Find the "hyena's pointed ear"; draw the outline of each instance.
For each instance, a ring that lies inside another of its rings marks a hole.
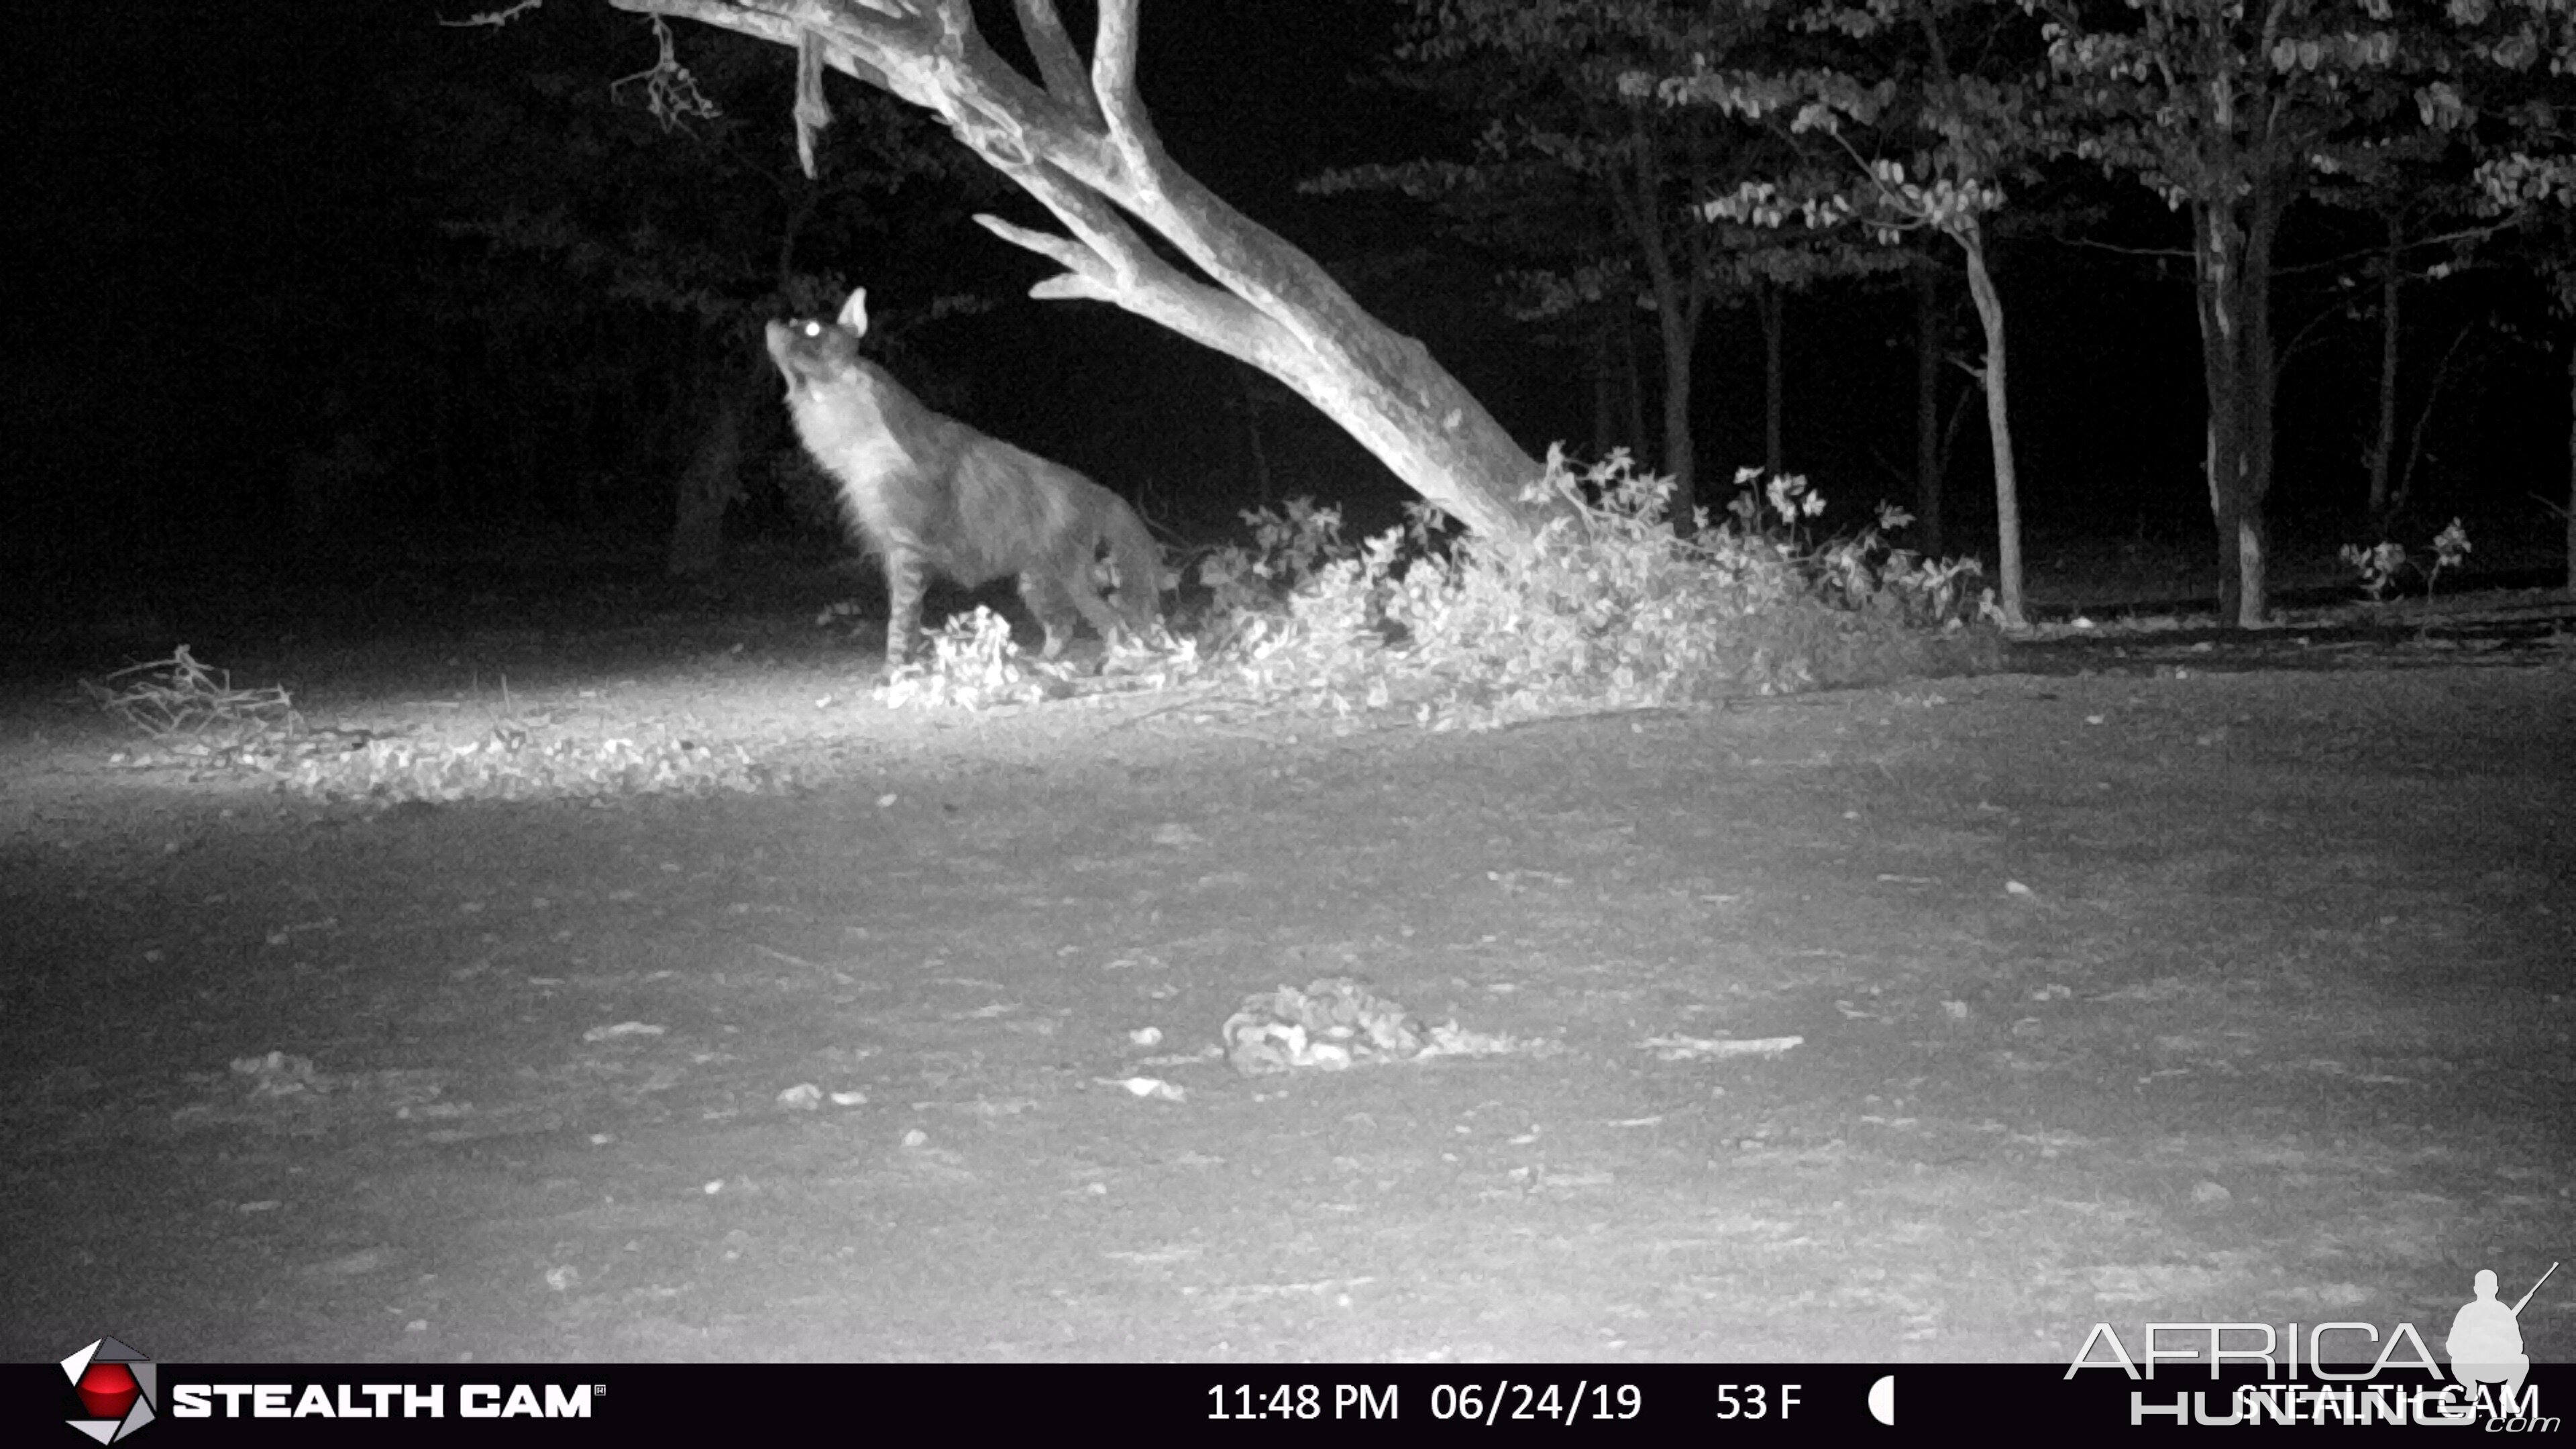
[[[856,336],[865,336],[868,324],[865,303],[865,288],[856,288],[852,292],[837,317],[838,324]]]

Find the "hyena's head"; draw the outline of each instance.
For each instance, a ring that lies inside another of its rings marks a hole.
[[[833,322],[811,319],[767,323],[766,336],[769,353],[785,378],[791,398],[803,389],[854,380],[864,370],[857,346],[867,327],[864,288],[854,290]]]

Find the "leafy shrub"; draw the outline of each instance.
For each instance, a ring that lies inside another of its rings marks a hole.
[[[1000,704],[1032,702],[1067,692],[1069,672],[1061,666],[1029,658],[1013,643],[1009,623],[980,604],[970,614],[952,617],[927,636],[930,650],[926,658],[898,667],[878,690],[879,698],[891,707],[948,707],[974,709]]]
[[[1990,633],[1968,630],[1970,560],[1938,564],[1888,546],[1883,533],[1907,521],[1894,510],[1849,539],[1810,544],[1800,526],[1824,507],[1801,478],[1778,478],[1729,507],[1735,522],[1682,539],[1664,524],[1671,481],[1638,473],[1625,453],[1580,470],[1555,450],[1523,501],[1553,505],[1552,516],[1525,545],[1442,536],[1437,512],[1417,507],[1407,524],[1351,547],[1340,542],[1338,512],[1302,503],[1245,515],[1256,533],[1252,547],[1221,551],[1200,565],[1201,580],[1223,607],[1201,645],[1224,654],[1263,698],[1318,707],[1340,716],[1402,708],[1428,728],[1482,727],[1543,715],[1676,704],[1917,672],[1993,649]]]
[[[2414,561],[2405,547],[2387,539],[2367,550],[2357,545],[2344,545],[2339,554],[2341,561],[2356,571],[2362,588],[2374,602],[2382,601],[2409,568],[2424,575],[2427,599],[2432,596],[2441,571],[2461,565],[2472,548],[2459,519],[2455,517],[2433,541],[2434,561],[2429,571]]]
[[[1068,698],[1084,691],[1079,668],[1067,660],[1048,661],[1031,656],[1015,645],[1008,622],[980,604],[972,613],[952,617],[938,630],[928,634],[929,654],[900,667],[875,691],[878,699],[891,707],[974,709]],[[1103,671],[1116,670],[1115,688],[1123,692],[1160,688],[1199,673],[1200,657],[1195,641],[1160,635],[1154,639],[1112,644]],[[1098,691],[1106,681],[1095,681],[1091,689]]]

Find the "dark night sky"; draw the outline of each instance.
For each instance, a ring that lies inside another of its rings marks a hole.
[[[0,519],[20,597],[78,598],[107,560],[180,559],[225,550],[275,562],[285,510],[278,482],[295,455],[349,422],[321,418],[334,377],[423,347],[396,319],[436,247],[384,95],[387,72],[533,44],[523,32],[438,30],[430,21],[460,4],[190,7],[154,0],[89,0],[34,21],[10,59],[22,196],[6,224],[29,268],[10,321],[17,487]],[[1400,204],[1301,197],[1293,184],[1326,164],[1421,155],[1441,138],[1418,99],[1360,85],[1408,7],[1377,0],[1148,0],[1145,93],[1173,156],[1246,212],[1328,261],[1432,235]],[[2205,529],[2189,294],[2134,262],[2036,240],[2004,251],[2028,517],[2040,529],[2124,532],[2146,519]],[[937,245],[1001,306],[923,343],[926,365],[959,377],[968,420],[1146,494],[1186,491],[1222,518],[1244,473],[1241,433],[1223,414],[1235,365],[1101,306],[1024,300],[1046,265],[955,219]],[[1789,362],[1790,463],[1854,504],[1900,494],[1911,447],[1911,315],[1901,290],[1848,288],[1795,305]],[[1486,306],[1483,269],[1462,256],[1432,285],[1361,295],[1383,318],[1425,340],[1531,450],[1590,431],[1590,387],[1575,359],[1538,352]],[[2551,490],[2549,413],[2566,405],[2548,354],[2509,355],[2462,396],[2443,446],[2449,486],[2509,498]],[[2366,331],[2347,326],[2291,371],[2284,420],[2283,511],[2340,506],[2355,487],[2369,354]],[[1705,477],[1759,457],[1760,352],[1749,313],[1719,312],[1702,344],[1697,418]],[[1386,504],[1396,495],[1375,466],[1323,421],[1297,410],[1276,420],[1268,440],[1286,487]],[[624,20],[593,67],[602,82],[650,58],[642,21]],[[2123,197],[2118,239],[2172,245],[2179,223]],[[1983,469],[1963,466],[1953,486],[1972,512]],[[541,26],[590,0],[551,0]],[[1017,197],[1002,209],[1026,221],[1043,217]],[[1984,441],[1971,425],[1959,447],[1973,461]],[[706,32],[678,25],[684,55]]]

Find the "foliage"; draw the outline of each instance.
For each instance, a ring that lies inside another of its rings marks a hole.
[[[1340,509],[1316,504],[1312,498],[1301,496],[1286,501],[1279,509],[1264,507],[1239,514],[1253,534],[1249,545],[1223,545],[1207,553],[1197,565],[1199,582],[1210,591],[1209,623],[1213,624],[1232,616],[1283,612],[1289,599],[1327,563],[1350,556],[1352,550],[1343,538]]]
[[[2011,433],[2004,306],[1992,276],[1984,218],[2002,209],[2006,169],[2027,171],[2036,155],[2027,117],[2039,65],[2009,10],[1968,0],[1878,0],[1855,6],[1836,0],[1807,0],[1772,10],[1781,39],[1753,54],[1751,65],[1724,67],[1696,52],[1685,69],[1639,70],[1620,77],[1623,90],[1673,106],[1735,117],[1767,130],[1794,160],[1700,199],[1708,220],[1781,231],[1795,221],[1810,235],[1829,236],[1853,227],[1887,248],[1914,232],[1946,236],[1958,246],[1986,344],[1984,364],[1975,374],[1986,399],[1996,495],[2002,618],[2012,628],[2023,624],[2018,478]],[[1902,265],[1903,257],[1881,252],[1876,265]],[[1950,60],[1954,45],[1967,58],[1961,67]]]
[[[928,635],[929,655],[897,667],[874,693],[880,701],[894,708],[951,708],[972,710],[1069,698],[1082,691],[1082,669],[1069,660],[1035,659],[1016,646],[1008,622],[980,604],[970,613],[953,617]],[[1153,691],[1199,676],[1202,656],[1196,642],[1159,631],[1155,638],[1111,642],[1102,672],[1116,671],[1119,692]],[[839,616],[838,607],[825,613],[822,623]]]
[[[292,793],[323,799],[361,799],[387,804],[409,801],[518,800],[764,791],[777,783],[740,745],[703,743],[662,728],[602,739],[550,737],[531,729],[503,724],[481,739],[457,743],[404,739],[373,739],[345,752],[305,755],[277,768],[283,785]]]
[[[1526,546],[1444,537],[1427,514],[1353,547],[1336,544],[1340,521],[1333,509],[1247,516],[1273,547],[1211,558],[1201,576],[1220,597],[1285,600],[1232,623],[1227,659],[1260,697],[1348,717],[1399,709],[1427,729],[1484,728],[1533,717],[1771,694],[1920,670],[1981,646],[1963,637],[1971,604],[1961,585],[1974,562],[1933,563],[1888,546],[1883,533],[1904,521],[1895,513],[1843,540],[1811,541],[1804,526],[1823,506],[1801,479],[1781,478],[1733,505],[1734,522],[1685,540],[1665,525],[1671,480],[1639,474],[1624,452],[1585,468],[1552,449],[1546,474],[1528,492],[1557,511]]]
[[[1480,120],[1470,159],[1434,158],[1335,169],[1305,184],[1310,191],[1392,190],[1433,204],[1452,230],[1496,256],[1506,310],[1519,319],[1587,334],[1594,345],[1624,337],[1640,307],[1651,310],[1660,335],[1665,399],[1661,458],[1684,516],[1695,506],[1698,470],[1689,424],[1692,354],[1708,307],[1903,263],[1900,259],[1830,234],[1794,235],[1710,211],[1706,199],[1775,174],[1794,159],[1711,109],[1668,105],[1634,78],[1683,72],[1762,38],[1765,22],[1759,7],[1712,7],[1672,0],[1415,0],[1416,23],[1396,55],[1396,82],[1431,92],[1456,114]]]
[[[2433,563],[2428,571],[2414,561],[2406,548],[2388,539],[2367,550],[2357,545],[2345,545],[2339,553],[2342,561],[2357,572],[2362,587],[2373,601],[2380,601],[2389,593],[2402,573],[2410,569],[2424,574],[2426,597],[2433,595],[2441,571],[2460,565],[2472,548],[2457,517],[2432,540]]]
[[[980,604],[970,613],[949,618],[940,629],[928,635],[929,657],[898,666],[877,692],[879,699],[891,707],[979,709],[1001,704],[1031,703],[1069,693],[1069,668],[1030,659],[1014,644],[1008,622]]]
[[[2465,0],[2399,5],[2390,0],[2125,0],[2119,9],[2067,0],[2022,0],[2043,17],[2052,80],[2040,126],[2054,149],[2140,182],[2190,219],[2209,411],[2209,488],[2225,568],[2222,608],[2232,623],[2258,623],[2265,613],[2264,506],[2272,480],[2276,346],[2271,327],[2275,243],[2283,216],[2330,176],[2379,170],[2392,146],[2409,153],[2508,146],[2555,126],[2550,96],[2576,68],[2576,9],[2563,0]],[[2491,193],[2532,191],[2531,169],[2508,167],[2488,173]]]
[[[2445,5],[2399,5],[2390,0],[2261,0],[2253,4],[2190,0],[2126,0],[2127,23],[2106,23],[2092,11],[2064,0],[2027,0],[2045,18],[2051,66],[2060,78],[2049,117],[2057,142],[2110,174],[2132,174],[2176,207],[2222,199],[2254,167],[2331,174],[2370,164],[2372,153],[2424,130],[2473,140],[2484,119],[2515,120],[2517,76],[2569,74],[2576,62],[2566,0],[2449,0]]]
[[[1814,231],[1854,222],[1884,244],[1918,228],[1965,238],[1975,235],[1978,218],[2002,207],[2004,173],[2029,161],[2032,75],[2007,37],[1989,34],[1972,50],[1992,71],[1954,73],[1938,27],[1948,14],[1981,7],[1929,0],[1854,6],[1821,0],[1781,11],[1783,30],[1810,38],[1805,45],[1763,57],[1770,64],[1728,69],[1697,53],[1675,71],[1639,70],[1621,78],[1624,88],[1677,107],[1703,107],[1767,126],[1790,142],[1796,162],[1707,198],[1708,215],[1774,229],[1795,218]]]

